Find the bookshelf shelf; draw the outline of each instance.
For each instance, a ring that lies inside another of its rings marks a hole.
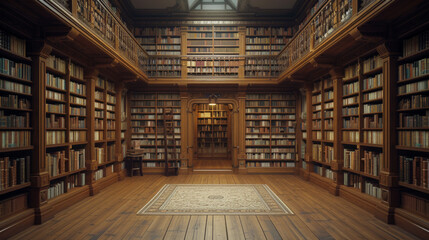
[[[416,191],[421,192],[427,194],[429,194],[429,188],[424,188],[416,185],[403,182],[400,181],[398,184],[403,187],[415,190]]]

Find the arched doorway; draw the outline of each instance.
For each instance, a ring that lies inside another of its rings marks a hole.
[[[212,107],[208,106],[210,100],[206,99],[193,99],[188,102],[188,106],[187,117],[188,121],[187,132],[187,143],[190,149],[188,151],[188,166],[197,169],[231,169],[238,166],[237,156],[238,136],[238,102],[234,99],[217,99],[217,105]]]

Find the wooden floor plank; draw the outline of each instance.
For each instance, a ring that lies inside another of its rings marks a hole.
[[[172,216],[160,216],[154,219],[154,220],[146,231],[142,237],[142,239],[163,239],[169,226],[172,219]]]
[[[266,239],[264,232],[256,216],[240,216],[241,223],[243,228],[244,235],[246,240],[249,239],[259,240]]]
[[[224,240],[228,239],[227,235],[226,224],[225,216],[221,216],[215,215],[217,216],[213,216],[213,227],[212,232],[213,240]]]
[[[258,216],[257,218],[267,240],[278,240],[282,239],[280,235],[268,216]]]
[[[206,225],[205,240],[210,240],[214,239],[213,233],[214,225],[214,216],[210,215],[208,216],[207,217]],[[226,237],[226,234],[225,235]]]
[[[185,238],[189,223],[190,217],[191,216],[173,216],[173,217],[169,226],[166,234],[164,238],[166,240],[182,240]]]
[[[226,226],[228,239],[240,240],[244,240],[245,238],[241,221],[239,216],[233,216],[227,215],[225,218],[226,222]]]
[[[195,240],[204,239],[205,237],[206,230],[207,216],[191,216],[190,219],[188,228],[186,234],[185,239],[188,240]]]

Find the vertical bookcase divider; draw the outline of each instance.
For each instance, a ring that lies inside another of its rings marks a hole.
[[[94,69],[85,69],[85,79],[87,83],[87,120],[88,118],[87,126],[88,130],[87,134],[88,144],[86,148],[86,152],[87,156],[86,161],[86,166],[87,172],[86,177],[86,181],[89,186],[90,190],[90,195],[95,195],[97,192],[95,188],[94,189],[95,178],[94,174],[97,169],[97,165],[95,147],[95,141],[94,137],[95,133],[95,82],[98,77],[98,70]]]

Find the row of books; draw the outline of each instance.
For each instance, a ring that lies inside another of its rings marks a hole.
[[[295,167],[295,162],[284,162],[280,161],[276,162],[249,162],[249,160],[246,164],[246,166],[250,168],[253,167],[276,167],[291,168]]]
[[[70,107],[70,115],[86,116],[86,107]]]
[[[357,142],[355,143],[359,142],[359,132],[357,131],[343,131],[342,134],[342,140],[346,142]]]
[[[14,92],[26,94],[31,94],[31,86],[30,86],[23,84],[6,80],[0,79],[0,89]]]
[[[46,112],[49,113],[54,113],[65,114],[65,104],[60,104],[46,103]]]
[[[46,119],[46,127],[47,129],[54,128],[65,128],[66,126],[65,121],[65,117],[56,115],[57,114],[47,114]]]
[[[46,85],[52,87],[57,88],[62,90],[66,90],[66,82],[64,78],[60,76],[57,76],[47,72],[46,75]]]
[[[25,156],[23,157],[4,157],[0,158],[0,191],[13,187],[17,185],[23,184],[30,181],[30,156]]]
[[[400,174],[399,172],[400,181],[422,187],[423,188],[429,188],[429,158],[417,156],[412,157],[408,156],[399,156],[399,164]]]
[[[429,96],[423,95],[412,95],[412,96],[405,98],[400,99],[398,106],[398,109],[402,110],[411,109],[425,108],[429,107]]]
[[[0,74],[3,74],[22,79],[31,81],[31,66],[27,64],[15,62],[6,58],[1,57],[0,60]]]
[[[383,119],[382,115],[375,114],[375,115],[368,116],[364,117],[364,121],[363,126],[365,128],[383,128]]]
[[[360,92],[359,91],[359,83],[357,80],[356,82],[348,83],[343,85],[343,94],[344,96],[356,93]]]
[[[86,141],[86,131],[70,131],[69,134],[69,141],[72,142],[81,142]]]
[[[399,66],[399,81],[401,81],[417,77],[424,76],[429,74],[429,58],[425,58],[411,63],[406,63]]]
[[[1,138],[0,139],[0,149],[13,148],[21,148],[30,146],[31,142],[31,132],[29,131],[1,131],[0,134]]]
[[[70,102],[71,104],[86,105],[86,99],[84,98],[72,96],[70,96]]]
[[[14,114],[6,112],[6,114],[4,110],[0,110],[0,127],[3,128],[29,128],[30,126],[30,113],[28,112],[24,112],[19,115]]]
[[[31,109],[31,102],[29,98],[27,97],[22,97],[17,95],[9,94],[9,95],[2,96],[4,95],[0,95],[0,107],[12,108],[17,109]]]
[[[367,78],[366,77],[363,81],[363,90],[365,90],[379,87],[383,86],[383,73],[379,73],[381,74],[375,74],[377,75]]]
[[[428,30],[420,33],[410,38],[403,40],[403,56],[406,57],[412,55],[429,48],[429,32]]]
[[[66,164],[68,165],[69,163],[69,159],[65,157],[67,156],[65,151],[56,151],[58,152],[54,152],[50,153],[51,152],[46,153],[46,162],[48,166],[48,171],[51,177],[55,177],[55,176],[63,174],[67,171],[69,171],[70,167],[68,166],[66,168]]]
[[[58,144],[62,144],[66,142],[66,137],[65,131],[46,131],[46,144],[49,145]]]
[[[178,58],[163,58],[161,59],[151,59],[149,62],[149,64],[154,65],[179,65],[181,64],[181,60]]]
[[[410,147],[423,148],[429,148],[429,131],[399,131],[398,134],[398,144],[402,146]]]
[[[358,104],[359,102],[359,98],[358,96],[354,96],[352,97],[344,98],[343,101],[343,106],[355,104]]]
[[[422,81],[411,83],[404,85],[398,87],[398,93],[399,95],[403,94],[412,93],[429,90],[429,80],[424,80]]]
[[[51,55],[47,58],[46,63],[47,67],[48,67],[52,68],[63,73],[66,73],[66,61],[56,56],[52,55]]]
[[[26,40],[22,39],[10,34],[5,31],[0,29],[0,48],[6,49],[7,50],[15,54],[26,57]]]
[[[404,113],[399,113],[399,127],[408,128],[429,128],[429,110],[424,111],[426,112],[420,114],[424,114],[425,115],[415,114],[411,115]]]
[[[382,66],[382,61],[380,56],[379,55],[375,55],[375,56],[370,57],[364,60],[363,63],[363,72],[366,73],[374,69],[378,68]]]
[[[87,91],[86,93],[86,85],[84,84],[79,83],[71,81],[70,82],[70,92],[82,95],[86,95]]]
[[[47,100],[54,100],[65,101],[65,94],[63,93],[58,92],[49,90],[46,90],[45,92],[45,96]],[[8,96],[12,96],[14,95],[10,95]]]
[[[70,76],[71,76],[75,78],[83,80],[84,76],[84,71],[83,67],[80,66],[72,62],[71,61],[69,70],[70,72]]]

